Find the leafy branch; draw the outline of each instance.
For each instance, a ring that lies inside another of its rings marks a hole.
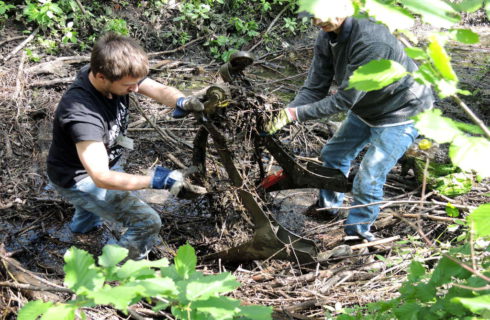
[[[103,248],[103,253],[98,259],[97,266],[93,257],[85,251],[72,247],[64,256],[65,263],[64,270],[66,291],[76,293],[76,299],[63,303],[37,301],[28,302],[18,313],[18,320],[51,319],[75,319],[77,314],[85,318],[82,308],[98,305],[110,305],[126,314],[131,311],[130,306],[142,300],[155,301],[153,311],[157,312],[169,308],[176,319],[234,319],[238,317],[242,319],[271,320],[272,308],[263,306],[241,305],[240,301],[222,295],[239,288],[239,284],[229,272],[206,276],[196,270],[197,259],[193,248],[189,245],[180,246],[174,259],[174,265],[170,265],[166,258],[155,261],[140,261],[126,260],[128,250],[118,246],[108,245]],[[41,289],[36,287],[31,289]]]

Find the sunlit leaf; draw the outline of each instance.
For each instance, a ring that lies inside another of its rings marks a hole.
[[[312,14],[317,18],[326,21],[332,18],[342,17],[346,17],[350,16],[354,14],[354,7],[351,0],[298,0],[298,12],[306,11]]]
[[[234,299],[226,297],[212,297],[206,300],[197,301],[192,303],[192,307],[196,309],[197,312],[204,313],[210,315],[210,319],[216,320],[220,320],[233,319],[239,310],[240,301]]]
[[[421,15],[424,21],[437,27],[441,27],[448,28],[455,24],[459,22],[460,18],[456,10],[455,10],[449,5],[445,2],[441,0],[433,0],[429,1],[425,0],[401,0],[400,2],[408,9],[413,12],[417,13]]]
[[[484,133],[482,129],[479,126],[467,123],[460,122],[458,121],[454,121],[454,122],[458,128],[469,133],[474,134],[482,134]],[[489,129],[490,131],[490,127],[486,127]]]
[[[435,86],[438,96],[442,99],[456,95],[458,91],[457,85],[457,81],[452,81],[444,79],[438,79],[436,82]]]
[[[415,117],[416,122],[415,125],[418,131],[423,135],[439,143],[447,143],[452,141],[458,136],[462,134],[460,130],[456,126],[452,120],[448,118],[442,117],[442,111],[439,109],[432,109],[424,112],[420,114]]]
[[[50,308],[45,312],[41,318],[41,320],[74,320],[75,318],[75,312],[77,308],[75,305],[63,304],[56,304]]]
[[[225,273],[216,274],[214,275],[204,276],[194,279],[188,283],[187,287],[186,298],[191,301],[206,299],[219,293],[226,293],[231,291],[239,287],[240,283],[236,280],[234,276],[229,273],[225,272]]]
[[[459,211],[453,204],[449,203],[446,204],[445,210],[448,216],[453,217],[458,217],[459,215]]]
[[[465,298],[459,297],[453,298],[453,302],[454,301],[460,302],[460,303],[471,311],[475,313],[480,313],[486,311],[490,311],[490,294],[486,294],[488,295],[484,295],[472,298]]]
[[[424,64],[420,65],[418,70],[412,74],[415,80],[425,85],[430,86],[432,85],[435,86],[438,80],[438,76],[436,71],[433,68],[430,63],[422,63]]]
[[[169,296],[177,296],[178,292],[177,288],[173,280],[169,278],[148,278],[150,279],[137,280],[126,284],[127,287],[137,287],[141,289],[140,293],[144,296],[156,296],[160,295]]]
[[[490,204],[487,203],[480,206],[471,213],[467,218],[468,223],[472,228],[476,238],[483,237],[490,237]]]
[[[454,29],[449,32],[452,38],[462,43],[469,44],[474,44],[480,42],[479,35],[472,31],[467,29]]]
[[[96,291],[88,292],[87,296],[93,299],[96,304],[107,305],[112,305],[121,310],[126,311],[128,307],[132,301],[138,294],[143,289],[138,289],[134,287],[127,287],[123,285],[116,287],[112,287],[107,285],[102,288]]]
[[[143,277],[155,274],[155,270],[150,268],[158,268],[167,267],[169,264],[168,259],[164,258],[157,260],[153,261],[145,260],[133,261],[135,260],[129,260],[123,264],[119,270],[117,271],[117,275],[120,279],[133,278]]]
[[[115,266],[125,258],[127,257],[128,253],[128,249],[119,246],[113,245],[106,245],[103,249],[103,254],[98,258],[98,262],[100,266],[107,267],[111,267]]]
[[[349,80],[349,85],[348,89],[353,88],[364,91],[369,91],[378,90],[402,78],[408,74],[405,68],[400,64],[391,60],[373,60],[368,63],[358,68],[352,75]]]
[[[240,306],[241,312],[240,314],[246,317],[247,318],[257,320],[271,320],[273,316],[271,316],[273,311],[272,307],[262,306],[256,306],[251,305],[247,306]]]
[[[481,177],[490,177],[490,166],[488,163],[488,159],[490,159],[490,142],[488,139],[480,137],[472,137],[464,135],[460,135],[455,138],[452,143],[449,150],[449,155],[453,163],[465,171],[475,170]]]
[[[195,270],[197,263],[197,259],[194,248],[188,244],[178,247],[177,254],[174,259],[175,268],[178,273],[182,278],[187,279],[191,274],[195,272]]]
[[[450,3],[451,6],[457,10],[461,12],[466,12],[471,13],[476,11],[480,8],[482,7],[483,1],[484,0],[462,0],[464,1]]]
[[[443,40],[437,35],[434,34],[429,37],[429,44],[427,48],[427,52],[436,68],[444,78],[444,79],[452,81],[456,81],[458,80],[457,76],[452,67],[449,56],[446,52],[443,46]]]
[[[378,21],[386,24],[391,31],[398,29],[408,29],[412,27],[414,19],[409,12],[402,8],[395,6],[391,4],[387,5],[377,0],[366,0],[365,4],[364,9],[370,16],[374,18]]]
[[[72,246],[65,254],[64,259],[66,263],[64,267],[65,275],[65,285],[74,291],[79,294],[84,292],[102,287],[104,280],[104,278],[99,268],[95,266],[93,257],[87,252]]]
[[[487,18],[488,19],[490,20],[490,1],[487,0],[485,3],[485,6],[484,7],[486,12]]]
[[[44,302],[40,300],[36,300],[38,301],[31,301],[24,305],[20,311],[19,310],[17,319],[20,320],[31,320],[36,319],[41,315],[45,313],[53,304],[52,302]]]
[[[405,48],[405,51],[410,58],[417,60],[425,60],[429,58],[425,51],[423,49],[415,47],[409,47]]]

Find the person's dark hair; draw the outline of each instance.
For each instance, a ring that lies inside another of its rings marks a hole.
[[[147,54],[137,41],[131,38],[115,34],[111,32],[104,35],[97,41],[92,50],[90,62],[90,66],[91,70],[94,74],[99,73],[103,74],[109,81],[116,81],[126,76],[136,77],[134,78],[145,77],[149,71],[149,66]]]

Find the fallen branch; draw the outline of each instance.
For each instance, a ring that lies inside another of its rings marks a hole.
[[[74,77],[68,77],[66,78],[60,78],[56,79],[39,81],[33,82],[28,85],[30,87],[47,87],[62,84],[68,84],[72,83],[75,79]]]
[[[0,46],[1,46],[8,42],[18,40],[27,38],[27,36],[19,36],[15,37],[9,38],[0,42]]]
[[[46,286],[38,286],[29,284],[21,283],[17,283],[6,281],[2,281],[4,282],[0,282],[0,287],[8,287],[18,289],[29,290],[34,291],[55,292],[74,294],[75,294],[71,289]]]
[[[400,236],[393,236],[393,237],[382,239],[370,242],[360,244],[351,246],[352,251],[353,250],[356,250],[369,247],[375,246],[379,245],[384,244],[395,241],[400,239]]]
[[[357,205],[341,207],[334,207],[317,209],[317,211],[322,211],[335,209],[336,210],[348,210],[356,208],[368,207],[371,206],[384,204],[384,207],[394,206],[402,204],[420,204],[422,201],[412,200],[405,200],[395,201],[386,200],[382,201],[379,201],[366,204]],[[455,208],[462,209],[470,211],[475,209],[477,207],[471,206],[460,205],[452,203]],[[433,201],[423,201],[422,204],[434,204],[446,207],[447,203],[431,200]]]
[[[186,48],[208,37],[206,36],[202,36],[202,37],[195,39],[181,46],[174,49],[164,51],[154,52],[148,53],[148,57],[153,57],[177,52]]]
[[[32,41],[41,28],[37,27],[29,36],[16,47],[12,50],[12,52],[2,59],[2,63],[8,60],[24,47],[31,41]]]

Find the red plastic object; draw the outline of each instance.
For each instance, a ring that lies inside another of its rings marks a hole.
[[[264,178],[264,179],[260,184],[261,187],[265,189],[269,188],[287,177],[283,170],[280,170],[276,172]]]

